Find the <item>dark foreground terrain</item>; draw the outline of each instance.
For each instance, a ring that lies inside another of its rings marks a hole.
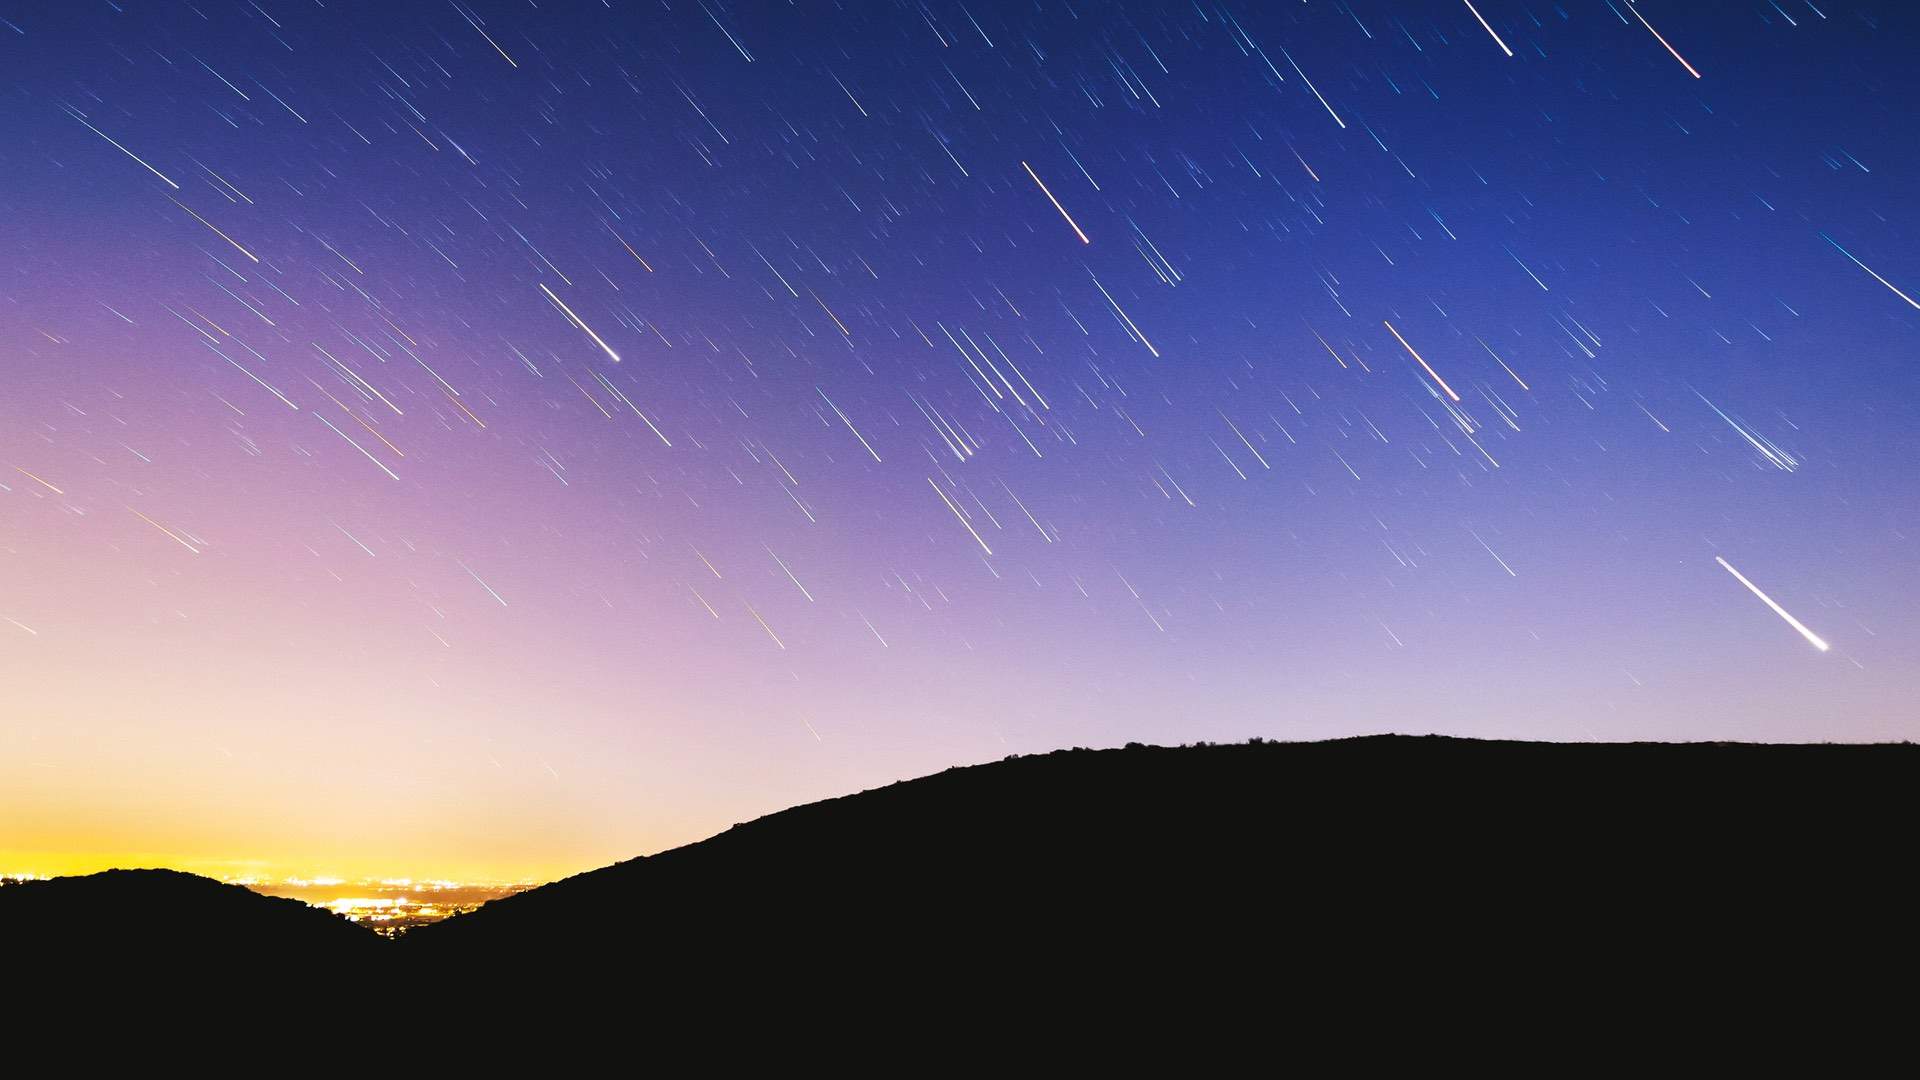
[[[388,941],[318,910],[171,872],[117,872],[0,889],[0,946],[17,958],[50,944],[97,951],[106,967],[154,954],[245,955],[261,966],[319,956],[319,970],[489,980],[489,985],[691,997],[819,995],[850,981],[905,1008],[925,993],[951,997],[977,988],[1070,1007],[1091,997],[1130,1000],[1311,991],[1322,1003],[1400,993],[1457,1009],[1490,983],[1509,995],[1634,985],[1622,1009],[1744,979],[1805,979],[1795,989],[1887,976],[1910,988],[1912,830],[1920,756],[1916,746],[1572,745],[1483,742],[1432,737],[1373,737],[1332,742],[1064,751],[968,767],[776,813],[691,845],[568,878]],[[190,891],[230,889],[218,918]]]
[[[327,911],[296,900],[263,896],[246,888],[187,873],[163,869],[116,869],[90,875],[28,882],[0,887],[0,954],[15,959],[27,956],[206,962],[261,961],[312,970],[342,969],[382,960],[382,941],[370,932]]]

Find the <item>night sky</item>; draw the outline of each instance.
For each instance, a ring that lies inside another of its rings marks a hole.
[[[338,0],[0,1],[0,870],[70,870],[146,861],[202,870],[551,877],[697,838],[770,810],[964,763],[1068,746],[1425,731],[1545,739],[1864,740],[1920,737],[1920,481],[1920,237],[1920,32],[1909,4],[1844,0],[1113,3]]]

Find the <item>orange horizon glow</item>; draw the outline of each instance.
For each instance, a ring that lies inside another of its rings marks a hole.
[[[471,874],[433,875],[388,873],[382,863],[369,862],[360,871],[304,870],[292,863],[279,861],[222,859],[149,853],[43,852],[0,848],[0,879],[38,879],[85,876],[112,870],[139,870],[162,869],[188,873],[238,885],[314,885],[333,882],[343,886],[364,882],[397,883],[404,880],[448,886],[483,887],[533,886],[600,867],[594,866],[561,867],[543,874],[507,878],[481,866]],[[337,868],[337,863],[327,862],[313,865]]]

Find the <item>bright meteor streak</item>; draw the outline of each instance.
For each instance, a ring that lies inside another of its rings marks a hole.
[[[1134,335],[1153,357],[1158,359],[1161,355],[1114,299],[1111,295],[1093,274],[1089,267],[1088,272],[1094,283],[1120,318]]]
[[[1632,0],[1628,0],[1627,10],[1633,12],[1635,18],[1639,20],[1673,57],[1682,64],[1691,75],[1697,79],[1702,78],[1701,74],[1677,52],[1657,30],[1644,18],[1633,4]]]
[[[558,297],[543,283],[539,283],[538,287],[555,303],[572,322],[582,330],[615,362],[620,362],[621,358],[589,327]]]
[[[456,3],[453,3],[454,8],[512,67],[517,68],[517,64],[481,26],[477,21]]]
[[[1877,281],[1889,289],[1914,308],[1920,309],[1920,303],[1916,301],[1859,260],[1825,233],[1821,231],[1820,236]]]
[[[1341,129],[1345,130],[1347,126],[1341,118],[1314,85],[1287,50],[1283,47],[1281,51],[1290,64]]]
[[[991,556],[993,552],[985,541],[967,520],[960,508],[952,501],[933,479],[929,477],[928,482],[959,521],[967,530],[987,555]]]
[[[67,106],[62,107],[67,109],[74,119],[166,183],[175,190],[180,190],[180,185],[89,122],[75,110]]]
[[[66,495],[65,491],[35,474],[15,465],[16,470],[57,495]]]
[[[186,205],[168,195],[170,200],[202,224],[219,236],[252,261],[256,263],[260,262],[259,258],[224,232]]]
[[[146,522],[196,555],[200,553],[200,549],[174,531],[161,524],[142,512],[130,506],[126,508]]]
[[[462,561],[456,559],[456,563],[463,569],[495,600],[503,607],[508,606],[506,601],[483,579],[470,567]]]
[[[1084,244],[1090,244],[1090,240],[1058,200],[1037,175],[1028,163],[1023,160],[1022,164],[1028,173],[1079,237]]]
[[[1419,363],[1447,395],[1456,403],[1462,399],[1450,387],[1391,324],[1392,323],[1382,321],[1396,338]]]
[[[1508,57],[1513,57],[1514,53],[1499,36],[1470,0],[1465,0],[1466,5],[1475,17]]]
[[[1823,652],[1828,651],[1830,647],[1828,643],[1810,630],[1749,580],[1723,558],[1716,556],[1716,561],[1735,578],[1791,626],[1813,646]]]

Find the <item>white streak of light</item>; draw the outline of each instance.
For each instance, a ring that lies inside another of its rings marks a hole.
[[[1154,358],[1158,359],[1161,355],[1099,281],[1088,268],[1089,274],[1099,290],[1113,307],[1115,311],[1138,338]]]
[[[462,10],[457,3],[451,4],[475,30],[512,66],[518,68],[517,64],[466,11]]]
[[[1434,380],[1449,396],[1454,402],[1458,402],[1462,399],[1448,385],[1389,322],[1382,322],[1407,350],[1421,365]]]
[[[1830,647],[1828,643],[1810,630],[1749,580],[1723,558],[1716,556],[1716,561],[1757,597],[1791,626],[1813,646],[1823,652],[1828,651]]]
[[[92,125],[75,111],[69,109],[70,113],[76,120],[165,182],[175,190],[180,190],[180,185],[155,168],[121,144]]]
[[[1859,260],[1843,247],[1823,232],[1819,235],[1871,276],[1916,309],[1920,309],[1920,303],[1893,285]]]
[[[178,534],[141,512],[129,506],[128,509],[137,516],[183,546],[196,555],[200,553],[200,549],[196,547]]]
[[[930,476],[928,482],[964,527],[988,555],[993,555],[992,550],[974,529],[959,509]]]
[[[1627,8],[1653,35],[1674,58],[1682,64],[1690,74],[1697,79],[1702,78],[1701,74],[1676,51],[1657,30],[1651,26],[1633,5],[1632,0],[1628,0]]]
[[[384,472],[396,481],[400,479],[393,471],[375,457],[362,446],[335,426],[322,415],[318,413],[311,413],[317,418],[371,461]]]
[[[537,283],[539,288],[557,305],[572,322],[590,336],[599,347],[615,362],[620,362],[621,358],[589,327],[558,297],[543,283]]]
[[[1034,171],[1027,162],[1022,161],[1023,167],[1044,193],[1079,237],[1084,244],[1090,244],[1090,240]]]
[[[1513,57],[1514,53],[1504,42],[1475,7],[1471,0],[1465,0],[1466,5],[1475,17],[1493,38],[1507,57]]]
[[[1300,68],[1284,47],[1280,50],[1299,75],[1323,106],[1335,120],[1339,127],[1344,130],[1347,126]]]
[[[506,601],[474,571],[462,561],[456,560],[458,564],[498,602],[504,607],[508,606]]]
[[[246,256],[255,263],[259,263],[260,259],[206,219],[178,200],[169,196],[169,199]]]
[[[836,414],[867,450],[876,462],[881,462],[882,459],[853,424],[842,410],[816,386],[817,393],[826,401]]]

